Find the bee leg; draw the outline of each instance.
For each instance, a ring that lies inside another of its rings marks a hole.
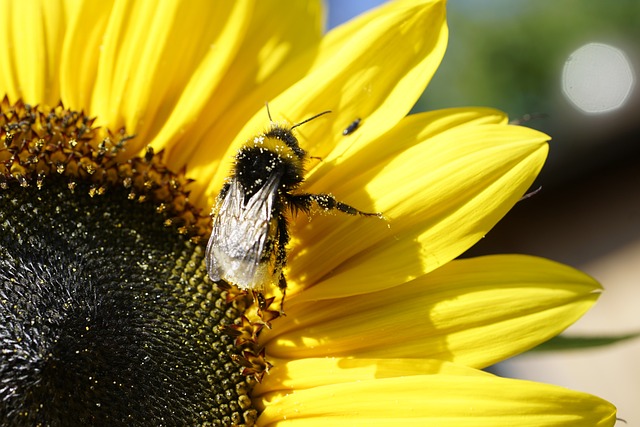
[[[284,308],[284,301],[285,301],[287,285],[286,280],[284,274],[281,274],[278,285],[280,290],[281,290],[282,295],[280,307],[280,313],[281,315],[285,315]]]
[[[280,307],[280,314],[284,316],[284,303],[287,285],[283,270],[286,264],[287,256],[286,247],[290,238],[288,231],[287,219],[282,213],[278,217],[278,246],[276,256],[276,270],[280,272],[280,278],[279,276],[278,286],[282,293],[282,297]]]
[[[261,292],[253,290],[252,292],[254,301],[256,301],[259,310],[262,311],[266,310],[268,308],[267,306],[267,302],[264,296]]]
[[[301,209],[301,210],[308,211],[311,204],[315,203],[322,209],[326,211],[336,210],[351,215],[375,216],[382,218],[382,213],[370,213],[361,211],[351,206],[336,200],[332,195],[326,194],[301,194],[299,195],[293,195],[293,204]]]

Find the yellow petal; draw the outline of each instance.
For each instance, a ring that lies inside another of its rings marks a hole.
[[[76,3],[73,8],[78,10],[70,21],[63,46],[59,77],[61,89],[61,96],[63,101],[68,107],[80,110],[89,111],[93,92],[95,85],[97,71],[104,42],[103,38],[109,19],[109,12],[113,6],[113,0],[106,0],[99,2],[86,1]]]
[[[268,375],[263,382],[256,384],[252,392],[252,396],[257,397],[264,395],[271,395],[277,392],[286,392],[294,390],[302,390],[321,386],[384,378],[390,378],[407,376],[440,374],[447,375],[491,375],[485,372],[462,365],[434,359],[376,359],[342,358],[317,358],[299,359],[288,361],[269,358],[274,367],[270,369]]]
[[[492,108],[482,107],[461,107],[436,110],[407,116],[403,118],[397,129],[384,136],[379,136],[374,140],[366,143],[344,144],[344,150],[340,149],[340,145],[308,171],[305,183],[308,188],[315,190],[314,184],[324,178],[324,185],[337,186],[362,173],[368,170],[373,165],[385,163],[402,152],[452,129],[465,126],[477,126],[489,124],[508,124],[508,116],[503,112]],[[353,169],[348,171],[336,166],[344,166]]]
[[[257,421],[257,426],[352,426],[356,425],[377,426],[401,425],[406,426],[473,427],[555,427],[614,426],[616,408],[606,401],[590,395],[555,386],[483,375],[418,375],[405,377],[375,379],[317,387],[299,391],[295,390],[287,395],[264,396],[260,403],[266,407]]]
[[[390,2],[380,9],[360,18],[353,27],[342,27],[338,43],[334,42],[330,33],[320,45],[319,60],[306,75],[270,103],[273,118],[278,121],[284,119],[290,122],[298,122],[322,111],[333,110],[333,114],[306,124],[299,132],[301,146],[314,156],[326,156],[342,137],[342,129],[357,117],[365,117],[360,138],[367,141],[389,129],[409,111],[437,68],[446,48],[447,33],[444,2],[431,0]],[[267,125],[265,111],[259,111],[246,125],[234,141],[224,157],[231,157],[238,146]],[[228,170],[221,167],[211,181],[207,194],[215,194]]]
[[[322,9],[320,0],[300,2],[292,2],[283,9],[278,2],[262,1],[254,3],[250,21],[235,57],[201,110],[186,102],[182,110],[190,115],[188,120],[179,119],[176,126],[167,125],[158,138],[158,147],[167,145],[167,160],[175,169],[187,165],[190,176],[199,180],[193,188],[192,199],[196,198],[222,160],[225,172],[229,166],[228,159],[222,159],[230,143],[250,118],[260,110],[264,125],[269,121],[263,105],[303,76],[310,66],[322,34]],[[304,56],[307,62],[298,61],[293,73],[282,74],[281,69],[296,59]],[[191,126],[191,122],[197,120],[197,126]],[[205,80],[201,84],[212,84]],[[277,19],[273,18],[277,9]]]
[[[0,3],[0,40],[3,47],[0,62],[0,89],[14,101],[21,97],[27,103],[37,104],[44,103],[56,105],[61,97],[58,77],[61,49],[68,20],[74,8],[64,7],[64,1],[31,1],[17,2],[8,1]]]
[[[71,31],[70,38],[65,45],[64,70],[71,73],[62,75],[64,94],[77,109],[82,108],[97,116],[100,123],[113,129],[125,125],[128,132],[138,134],[128,148],[133,152],[150,143],[170,117],[180,100],[188,100],[196,110],[212,92],[218,79],[233,57],[246,24],[250,6],[249,2],[211,2],[204,0],[196,1],[138,2],[116,1],[111,4],[86,2]],[[88,57],[78,59],[85,51]],[[80,84],[74,88],[79,77]],[[201,84],[206,79],[209,84]]]
[[[194,14],[205,14],[197,19],[191,19],[180,11],[176,12],[181,25],[174,33],[166,36],[166,46],[159,47],[153,53],[157,68],[154,73],[157,80],[151,84],[146,84],[141,80],[136,84],[144,91],[145,99],[149,99],[149,103],[161,105],[160,113],[170,105],[171,111],[154,118],[159,135],[153,134],[153,146],[158,150],[172,147],[188,127],[205,126],[212,121],[210,116],[216,112],[207,110],[215,96],[215,92],[239,50],[242,38],[247,29],[252,12],[249,2],[218,2],[204,1],[201,5],[202,11],[194,10],[194,3],[190,1],[185,3],[184,8]],[[189,40],[199,40],[186,46],[195,45],[191,50],[185,49],[186,34],[193,33],[193,27],[202,30],[203,34],[191,34]],[[165,65],[172,61],[178,61],[188,64],[176,69],[172,75]],[[182,86],[177,88],[175,83],[166,84],[172,80],[182,82]],[[160,24],[157,36],[159,39],[164,33]],[[178,170],[184,164],[170,164]],[[175,12],[169,11],[166,16],[173,17]],[[171,57],[165,58],[167,52],[172,53]]]
[[[347,22],[328,33],[322,44],[315,67],[325,67],[325,62],[344,62],[347,68],[339,71],[346,73],[347,83],[342,88],[338,107],[331,107],[336,114],[337,122],[331,134],[333,140],[331,146],[338,141],[338,147],[333,150],[332,155],[342,152],[341,146],[355,148],[367,143],[390,128],[407,115],[432,78],[444,55],[448,39],[445,2],[437,0],[406,0],[387,3]],[[355,118],[362,118],[356,137],[344,139],[341,131]],[[357,58],[365,62],[365,66],[359,65],[356,71],[350,64]],[[391,86],[380,93],[381,85],[386,83]],[[358,44],[365,50],[370,52],[358,52]],[[381,73],[378,77],[368,78],[375,73]],[[316,155],[323,155],[320,148]],[[328,94],[320,94],[322,100]]]
[[[503,255],[453,261],[437,270],[404,285],[382,291],[347,298],[316,301],[307,298],[306,291],[288,299],[285,304],[286,317],[279,319],[272,329],[263,331],[261,338],[270,356],[285,359],[331,356],[377,358],[437,358],[476,367],[484,367],[525,351],[558,334],[584,314],[595,303],[601,289],[598,283],[585,274],[564,265],[540,258],[516,255]]]
[[[323,286],[322,290],[306,289],[310,298],[317,298],[316,292],[326,296],[343,296],[378,290],[411,280],[444,264],[462,253],[486,234],[506,213],[530,186],[541,167],[547,154],[546,135],[524,127],[488,123],[456,126],[434,134],[429,131],[433,117],[426,114],[409,117],[377,141],[354,153],[312,186],[311,192],[331,192],[340,200],[365,211],[382,212],[388,221],[371,218],[339,216],[315,216],[312,221],[299,221],[291,234],[300,240],[292,245],[289,261],[291,280],[305,286]],[[386,154],[394,144],[400,145],[402,152]],[[419,125],[427,129],[423,138]]]

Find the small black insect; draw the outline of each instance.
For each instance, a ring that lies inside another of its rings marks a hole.
[[[362,119],[360,118],[356,118],[352,123],[343,130],[342,134],[345,136],[350,134],[354,132],[357,130],[360,124]]]
[[[231,174],[222,188],[212,212],[213,228],[206,250],[206,264],[209,277],[214,281],[223,280],[243,290],[260,291],[276,283],[283,293],[283,301],[287,286],[283,271],[287,257],[286,246],[289,241],[288,220],[289,215],[293,216],[299,211],[309,212],[314,205],[326,211],[337,210],[346,214],[383,217],[378,213],[367,213],[336,200],[332,195],[301,193],[296,192],[304,180],[304,163],[308,155],[300,146],[292,131],[297,127],[329,112],[325,111],[292,126],[287,127],[273,123],[267,105],[267,110],[271,124],[270,129],[248,140],[237,153]]]

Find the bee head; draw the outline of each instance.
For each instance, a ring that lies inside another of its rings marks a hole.
[[[295,124],[288,128],[285,126],[279,125],[274,122],[271,116],[268,103],[266,103],[267,114],[272,125],[270,130],[263,135],[267,137],[275,138],[282,141],[293,150],[300,160],[304,159],[307,153],[300,147],[297,139],[292,132],[295,128],[300,126],[323,115],[330,113],[330,110],[324,111],[302,121]]]

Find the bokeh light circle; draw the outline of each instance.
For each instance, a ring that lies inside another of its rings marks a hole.
[[[564,65],[562,77],[562,90],[569,101],[583,112],[591,114],[603,113],[617,109],[624,105],[632,91],[635,83],[634,71],[630,62],[623,51],[615,47],[601,43],[589,43],[582,46],[570,54]]]

